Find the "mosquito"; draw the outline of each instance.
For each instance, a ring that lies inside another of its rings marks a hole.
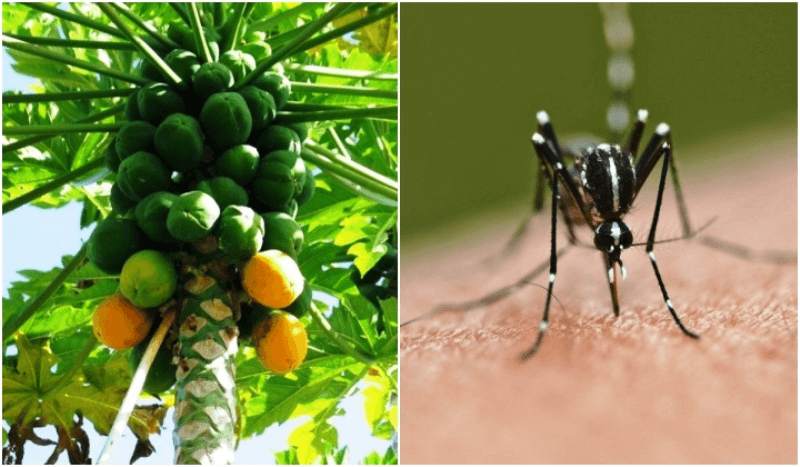
[[[630,247],[644,245],[660,288],[666,307],[683,334],[692,339],[699,339],[699,334],[689,330],[681,321],[670,299],[659,270],[654,250],[655,244],[689,238],[705,228],[710,222],[697,231],[692,230],[673,155],[673,146],[669,124],[660,123],[641,155],[635,161],[648,117],[647,110],[641,109],[625,146],[604,143],[585,147],[577,154],[560,145],[547,112],[541,111],[537,113],[538,128],[531,139],[540,163],[540,181],[534,203],[534,211],[540,202],[544,185],[541,178],[546,178],[551,187],[551,230],[549,262],[543,264],[512,285],[503,288],[477,300],[456,305],[441,305],[430,312],[402,324],[404,325],[446,311],[465,311],[486,306],[502,299],[523,287],[549,267],[549,280],[543,315],[535,342],[519,358],[524,361],[532,357],[539,349],[549,325],[549,313],[557,271],[557,261],[571,246],[584,245],[575,234],[575,226],[584,224],[591,228],[594,235],[593,248],[602,252],[615,316],[620,314],[617,286],[617,269],[624,280],[627,273],[621,257],[622,252]],[[645,244],[634,244],[632,231],[622,219],[629,213],[641,189],[660,159],[662,161],[658,192],[648,238]],[[656,241],[657,228],[666,182],[669,176],[673,184],[684,234],[679,238]],[[556,239],[558,211],[560,211],[567,227],[569,245],[558,249]]]

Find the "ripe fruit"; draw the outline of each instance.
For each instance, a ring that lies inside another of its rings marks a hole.
[[[143,250],[134,254],[125,262],[120,277],[120,292],[135,305],[144,308],[149,308],[158,306],[165,302],[171,297],[175,290],[177,282],[177,274],[171,260],[162,253],[154,250]]]
[[[249,296],[264,306],[280,309],[289,305],[302,293],[304,286],[304,279],[295,261],[287,254],[278,250],[268,250],[259,253],[250,258],[243,267],[241,272],[243,288]]]
[[[154,315],[147,310],[137,307],[131,303],[119,292],[106,298],[96,310],[93,319],[93,330],[99,341],[109,347],[120,350],[132,347],[143,341],[148,334],[154,321]]]
[[[308,344],[307,334],[302,324],[294,315],[281,311],[274,311],[268,317],[257,324],[253,331],[253,342],[259,358],[268,370],[278,373],[286,373],[298,367],[302,362],[307,354]]]

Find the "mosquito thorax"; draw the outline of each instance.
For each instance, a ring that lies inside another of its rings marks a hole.
[[[613,262],[619,262],[619,256],[622,250],[629,248],[633,242],[633,236],[629,227],[620,219],[608,220],[603,222],[595,229],[594,236],[594,243],[597,249],[608,253]]]
[[[593,216],[599,220],[611,220],[618,219],[628,212],[633,201],[635,182],[635,171],[631,154],[619,146],[604,143],[584,148],[576,161],[576,167],[585,196],[585,201]]]

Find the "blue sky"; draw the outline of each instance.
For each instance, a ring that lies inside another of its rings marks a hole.
[[[58,209],[42,209],[24,206],[2,216],[2,264],[3,296],[7,298],[11,282],[23,279],[15,272],[22,269],[48,270],[59,265],[63,255],[76,253],[91,234],[92,227],[81,230],[79,224],[81,205],[74,202]],[[349,446],[351,463],[359,462],[371,451],[385,452],[390,443],[372,437],[363,412],[363,399],[359,393],[345,399],[339,406],[345,410],[346,416],[332,417],[331,422],[338,430],[340,446]],[[292,430],[303,423],[307,418],[302,418],[269,428],[262,436],[241,442],[237,451],[237,464],[270,464],[274,462],[273,452],[278,452],[288,448],[285,442]],[[174,427],[171,410],[167,415],[161,435],[151,440],[157,452],[148,458],[138,460],[136,465],[153,464],[173,464],[172,431]],[[33,83],[32,79],[19,75],[10,68],[10,56],[3,49],[2,62],[2,91],[13,90],[30,92],[26,85]],[[111,464],[128,464],[135,441],[133,434],[127,429],[111,460]],[[43,464],[52,452],[52,447],[40,447],[27,443],[24,460],[26,464]],[[97,460],[105,439],[97,434],[93,428],[88,428],[92,459]],[[42,429],[37,431],[40,436],[52,439],[56,438],[54,429]],[[68,464],[66,454],[61,455],[58,464]],[[9,428],[4,421],[4,430]]]

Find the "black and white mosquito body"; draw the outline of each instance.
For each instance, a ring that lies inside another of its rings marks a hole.
[[[543,111],[537,112],[538,130],[533,134],[532,142],[541,165],[540,177],[546,177],[551,185],[551,241],[548,290],[544,311],[536,341],[520,358],[525,360],[533,356],[539,348],[549,324],[550,303],[557,274],[557,259],[565,250],[558,251],[556,243],[557,211],[561,210],[567,227],[570,245],[581,244],[574,232],[574,227],[580,223],[588,226],[594,231],[594,247],[603,253],[614,314],[619,317],[619,306],[616,275],[618,266],[622,279],[627,275],[621,257],[622,252],[633,245],[633,234],[622,219],[630,210],[644,183],[660,159],[662,164],[657,198],[648,238],[645,246],[667,309],[678,326],[686,336],[697,339],[698,335],[688,330],[680,320],[669,297],[657,264],[654,249],[658,221],[668,172],[674,185],[685,238],[693,235],[673,159],[670,128],[666,123],[659,124],[640,157],[634,161],[644,130],[648,115],[647,110],[639,110],[638,118],[624,147],[604,143],[584,148],[576,154],[560,146],[548,114]],[[539,183],[539,190],[543,190],[543,184]]]

